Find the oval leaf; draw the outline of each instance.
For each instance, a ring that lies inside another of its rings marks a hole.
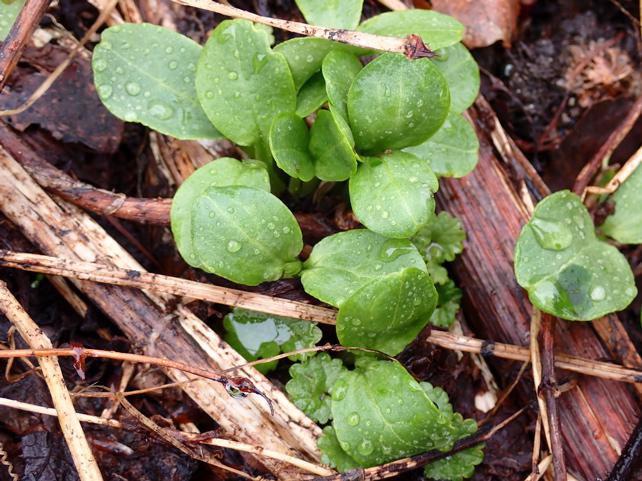
[[[288,40],[279,44],[274,48],[274,52],[282,54],[285,58],[290,68],[295,85],[298,90],[317,72],[321,69],[322,63],[325,57],[337,44],[328,40],[312,37],[301,37]]]
[[[320,72],[312,76],[304,85],[303,85],[298,94],[297,99],[297,105],[296,114],[300,117],[304,118],[311,114],[320,108],[326,103],[328,99],[326,91],[326,84]]]
[[[313,250],[305,264],[301,279],[306,292],[320,300],[334,306],[338,307],[357,290],[366,284],[386,274],[398,272],[411,266],[426,272],[426,267],[419,253],[411,242],[404,240],[389,239],[364,229],[356,229],[327,237],[314,246]]]
[[[354,293],[342,303],[338,312],[336,330],[339,341],[343,345],[369,348],[379,350],[393,356],[397,354],[416,337],[428,322],[436,306],[438,296],[432,280],[426,272],[415,268],[407,268],[400,272],[392,273],[369,282]]]
[[[97,93],[103,103],[114,115],[128,122],[137,122],[165,134],[182,139],[212,139],[222,137],[205,115],[198,101],[194,86],[196,65],[202,48],[189,38],[165,28],[149,24],[124,24],[108,28],[102,33],[101,41],[94,50],[92,64]]]
[[[440,129],[426,141],[420,145],[409,147],[404,150],[428,162],[437,176],[454,177],[463,177],[472,171],[477,164],[479,156],[479,142],[473,126],[460,114],[450,112]]]
[[[358,57],[348,52],[340,50],[333,50],[324,58],[322,66],[322,71],[326,86],[327,95],[330,102],[345,119],[347,119],[347,97],[349,89],[355,77],[363,67]]]
[[[0,12],[0,42],[5,40],[11,29],[23,6],[24,6],[25,0],[12,0],[14,1],[4,2],[0,1],[1,5]]]
[[[466,47],[460,43],[456,44],[437,51],[438,56],[433,59],[433,63],[440,71],[446,80],[448,84],[451,97],[451,111],[458,113],[464,112],[475,100],[479,92],[480,84],[480,74],[478,65]]]
[[[350,178],[349,187],[352,207],[358,219],[369,229],[387,237],[398,238],[409,238],[416,234],[423,226],[427,224],[434,213],[433,193],[438,189],[438,180],[427,163],[422,161],[413,155],[402,152],[394,152],[379,158],[366,158],[359,166],[357,173]]]
[[[292,177],[307,181],[311,180],[314,176],[315,171],[313,161],[308,150],[309,138],[308,128],[304,120],[292,113],[283,113],[275,118],[270,133],[270,148],[276,162],[279,167]]]
[[[273,119],[279,112],[293,112],[296,108],[296,92],[288,64],[282,55],[275,53],[270,49],[268,33],[264,27],[258,27],[246,20],[227,20],[220,23],[212,33],[202,52],[198,63],[196,75],[196,90],[203,109],[211,121],[224,135],[238,144],[245,146],[254,145],[261,137],[267,141],[269,130]]]
[[[642,244],[642,207],[642,166],[638,166],[634,173],[626,180],[610,198],[615,202],[615,212],[609,216],[601,227],[601,229],[605,234],[621,243],[634,244]]]
[[[596,238],[591,217],[577,196],[568,191],[562,191],[549,196],[538,204],[531,220],[521,231],[515,250],[515,270],[518,283],[528,291],[531,302],[543,311],[568,320],[591,320],[625,308],[631,303],[637,293],[632,272],[626,258],[614,247]]]
[[[316,0],[295,0],[297,6],[301,11],[307,22],[313,25],[341,29],[354,29],[359,23],[363,4],[363,0],[326,0],[322,1]]]
[[[377,58],[361,70],[353,82],[348,94],[348,106],[349,122],[353,132],[357,147],[367,152],[375,153],[388,149],[398,149],[422,143],[439,129],[447,116],[450,105],[450,96],[446,81],[439,71],[428,59],[410,60],[399,54],[386,54]]]
[[[368,19],[359,26],[357,30],[373,34],[398,37],[406,37],[412,34],[418,34],[431,49],[436,50],[455,44],[463,39],[465,26],[452,17],[437,12],[433,10],[415,9],[409,9],[384,13]]]
[[[328,110],[320,110],[310,132],[310,140],[309,149],[314,158],[316,176],[320,179],[326,181],[342,181],[347,179],[357,170],[357,158],[353,148],[354,142],[349,127],[343,118],[332,109]]]
[[[238,186],[210,187],[195,200],[191,212],[192,244],[200,268],[238,283],[249,285],[257,285],[263,282],[277,280],[282,277],[296,274],[300,269],[300,262],[296,259],[303,246],[301,231],[293,215],[280,200],[268,192],[253,188]]]

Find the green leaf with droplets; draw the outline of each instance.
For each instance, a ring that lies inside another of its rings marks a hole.
[[[515,270],[518,283],[527,290],[532,303],[543,311],[568,320],[592,320],[627,307],[635,297],[637,291],[631,269],[625,257],[614,247],[597,239],[591,217],[579,198],[569,191],[561,191],[547,197],[538,204],[531,219],[521,231],[515,250]]]
[[[435,326],[447,329],[451,327],[454,323],[459,310],[462,294],[461,290],[456,286],[452,280],[447,279],[444,283],[435,285],[438,295],[438,304],[430,318],[430,323]]]
[[[323,61],[322,68],[322,73],[325,80],[327,95],[330,102],[345,119],[347,119],[347,98],[349,89],[355,77],[363,67],[358,57],[348,52],[335,49],[328,54]]]
[[[473,127],[461,114],[450,112],[440,129],[425,142],[416,146],[408,147],[403,151],[411,153],[428,162],[436,174],[441,177],[463,177],[472,171],[477,164],[479,155],[479,142]]]
[[[397,354],[414,339],[428,322],[437,304],[437,294],[432,279],[425,271],[415,268],[407,268],[402,271],[385,275],[366,284],[341,303],[337,317],[336,331],[340,343],[345,346],[362,347],[379,350],[393,356]]]
[[[426,267],[418,251],[408,240],[388,239],[365,229],[356,229],[328,236],[314,246],[309,258],[305,263],[301,278],[304,288],[307,293],[328,304],[338,307],[357,290],[370,282],[390,273],[398,272],[410,267],[425,271]]]
[[[340,181],[347,180],[357,170],[357,158],[353,148],[354,142],[349,126],[340,114],[339,115],[331,106],[330,110],[318,110],[315,122],[311,128],[309,149],[314,159],[316,176],[320,179],[326,181]]]
[[[480,84],[480,77],[479,68],[473,57],[465,46],[458,42],[457,44],[441,49],[436,52],[438,56],[432,59],[433,63],[441,72],[448,84],[451,95],[451,111],[458,113],[462,113],[473,104],[479,92]]]
[[[270,148],[276,162],[279,167],[292,177],[307,181],[311,180],[314,176],[315,170],[314,163],[308,149],[309,139],[309,132],[305,121],[294,113],[282,113],[274,119],[270,132]]]
[[[97,93],[105,106],[116,116],[128,122],[137,122],[162,133],[181,139],[213,139],[222,137],[206,116],[198,101],[194,86],[196,65],[202,48],[189,38],[168,29],[150,24],[124,24],[108,28],[102,33],[101,41],[93,51],[92,66]]]
[[[240,186],[218,187],[208,188],[194,200],[190,213],[192,246],[196,259],[195,265],[204,270],[241,284],[256,285],[266,281],[272,281],[297,274],[300,269],[300,262],[297,257],[303,246],[301,230],[293,215],[279,199],[268,192],[254,188]],[[185,261],[191,264],[190,258]]]
[[[323,430],[322,434],[318,441],[318,446],[322,453],[321,462],[324,464],[336,469],[340,472],[345,472],[360,467],[356,461],[342,449],[340,444],[337,438],[335,430],[332,426],[326,426]]]
[[[4,41],[9,33],[25,2],[25,0],[16,0],[8,2],[2,3],[0,10],[0,41]]]
[[[295,0],[297,6],[301,11],[307,22],[313,25],[341,29],[354,29],[359,24],[363,4],[363,0],[326,0],[322,1],[316,0]]]
[[[326,353],[320,353],[301,363],[293,364],[289,370],[291,378],[286,385],[286,392],[294,404],[313,420],[321,424],[327,423],[332,417],[330,402],[330,393],[332,387],[341,373],[346,371],[340,359],[333,359]]]
[[[362,69],[355,78],[348,93],[348,115],[357,148],[370,153],[375,153],[390,149],[400,149],[424,142],[440,128],[447,116],[450,106],[450,96],[447,83],[437,67],[429,59],[410,60],[399,54],[383,54]]]
[[[290,68],[295,85],[298,91],[315,73],[321,70],[322,62],[325,57],[337,44],[328,40],[312,37],[301,37],[288,40],[279,44],[274,48],[274,52],[282,54],[285,58]]]
[[[450,262],[454,260],[456,256],[462,252],[466,235],[461,221],[446,212],[442,211],[431,219],[429,223],[422,228],[411,240],[422,255],[427,264],[435,264],[439,265],[447,261]]]
[[[642,207],[642,166],[638,166],[631,176],[626,180],[609,199],[615,203],[615,212],[607,218],[601,227],[602,232],[621,243],[630,244],[642,244]]]
[[[227,137],[239,145],[247,146],[255,144],[261,139],[267,140],[273,118],[281,112],[293,112],[296,108],[296,91],[287,61],[282,55],[271,51],[269,37],[264,27],[258,27],[246,20],[227,20],[220,23],[212,33],[203,50],[198,62],[196,74],[196,89],[200,103],[211,122]]]
[[[236,308],[224,317],[224,326],[226,331],[225,340],[248,361],[271,357],[284,352],[291,352],[299,349],[311,347],[317,344],[322,336],[321,330],[312,322],[281,317]],[[256,365],[257,369],[264,373],[271,371],[277,367],[278,361],[273,361],[269,363]],[[311,354],[303,353],[288,357],[294,361],[302,361],[308,358]]]
[[[247,160],[242,162],[232,158],[220,158],[197,169],[178,189],[173,199],[170,217],[172,233],[180,254],[189,264],[195,267],[199,266],[198,258],[193,248],[192,241],[191,211],[194,201],[211,186],[224,186],[237,185],[270,191],[270,185],[268,173],[263,163],[255,160]]]
[[[437,12],[433,10],[415,9],[404,10],[384,13],[371,18],[362,23],[358,28],[359,31],[385,36],[404,37],[413,34],[418,34],[431,49],[436,50],[455,44],[462,40],[465,30],[464,25],[452,17]]]
[[[326,91],[326,85],[322,75],[319,71],[309,79],[301,88],[297,97],[297,105],[296,114],[301,117],[306,117],[319,109],[326,103],[328,99]]]
[[[352,207],[358,219],[369,229],[387,237],[396,238],[410,238],[429,222],[434,213],[435,204],[433,194],[438,188],[438,181],[427,162],[422,161],[413,155],[402,152],[393,152],[384,156],[367,158],[359,165],[357,173],[350,178],[349,188]]]

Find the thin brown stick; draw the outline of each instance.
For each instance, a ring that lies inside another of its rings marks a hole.
[[[49,0],[27,0],[4,42],[0,43],[0,90],[1,92],[11,73],[17,64],[23,50],[34,31],[37,27],[49,4]]]
[[[578,195],[582,195],[587,186],[589,185],[600,169],[604,161],[609,158],[633,127],[639,117],[642,113],[642,96],[638,97],[625,118],[609,136],[605,142],[579,173],[572,190]]]
[[[540,390],[542,382],[541,350],[539,344],[539,335],[541,327],[541,312],[537,308],[533,308],[533,313],[531,318],[530,335],[530,355],[534,386],[537,397],[537,402],[539,409],[539,415],[541,419],[541,423],[547,443],[550,450],[551,442],[549,417],[547,407]]]
[[[92,452],[86,439],[73,405],[70,395],[65,385],[60,367],[56,358],[40,358],[39,362],[55,408],[58,414],[59,423],[81,481],[102,481],[102,476]],[[38,326],[29,316],[9,290],[4,282],[0,282],[0,309],[5,315],[16,327],[26,342],[34,349],[51,349],[51,343]]]
[[[553,456],[554,481],[566,481],[567,474],[560,428],[560,420],[558,406],[555,397],[555,393],[557,386],[555,374],[554,359],[554,326],[555,318],[547,314],[542,314],[541,331],[541,352],[542,374],[542,381],[539,388],[543,393],[547,409],[552,456]]]
[[[584,191],[582,196],[583,198],[588,194],[599,194],[601,195],[606,194],[611,195],[616,192],[619,187],[631,176],[642,163],[642,147],[640,147],[626,162],[618,171],[605,187],[593,186],[588,186]]]

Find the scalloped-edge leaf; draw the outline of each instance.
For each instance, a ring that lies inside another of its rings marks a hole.
[[[446,212],[442,211],[431,219],[411,240],[423,257],[426,263],[439,265],[447,261],[450,262],[454,260],[456,256],[463,251],[464,243],[466,236],[463,225],[460,220]]]

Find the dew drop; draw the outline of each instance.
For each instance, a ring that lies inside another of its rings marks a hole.
[[[128,83],[127,83],[125,88],[128,94],[132,96],[136,96],[140,94],[142,89],[141,88],[140,84],[136,82],[130,82]]]
[[[173,47],[170,46],[166,47],[165,52],[165,53],[170,54],[173,52]]]
[[[572,243],[573,235],[570,229],[565,225],[555,221],[551,221],[534,216],[530,223],[531,228],[538,243],[544,249],[557,251],[566,249]]]
[[[210,90],[208,90],[207,92],[206,90],[205,96],[210,99],[214,97],[214,92]]]
[[[150,102],[149,110],[150,114],[160,120],[167,120],[171,118],[174,114],[174,109],[171,107],[161,102],[157,101],[152,101],[154,102]]]
[[[595,286],[592,290],[590,295],[592,300],[596,301],[600,301],[605,299],[606,295],[606,291],[604,287],[600,286]]]
[[[236,80],[238,78],[238,74],[235,72],[232,71],[228,73],[228,78],[231,80]]]
[[[102,99],[106,99],[110,98],[113,92],[113,88],[109,85],[99,85],[98,87],[98,91],[99,95]]]
[[[371,454],[374,450],[374,446],[372,442],[371,441],[366,439],[366,440],[362,441],[362,443],[357,448],[360,454],[366,456]]]
[[[358,425],[360,421],[360,417],[358,413],[354,412],[348,418],[348,424],[352,426],[356,426]]]
[[[175,70],[178,66],[178,62],[174,61],[170,61],[168,65],[169,69],[171,70]]]
[[[107,68],[107,64],[105,60],[101,59],[99,59],[95,61],[93,65],[95,70],[98,72],[102,72]]]
[[[238,242],[234,240],[230,240],[227,244],[226,248],[228,252],[233,253],[234,253],[238,252],[241,248],[241,244]]]
[[[332,399],[335,401],[342,401],[345,397],[347,393],[347,386],[344,381],[338,380],[332,388]]]

